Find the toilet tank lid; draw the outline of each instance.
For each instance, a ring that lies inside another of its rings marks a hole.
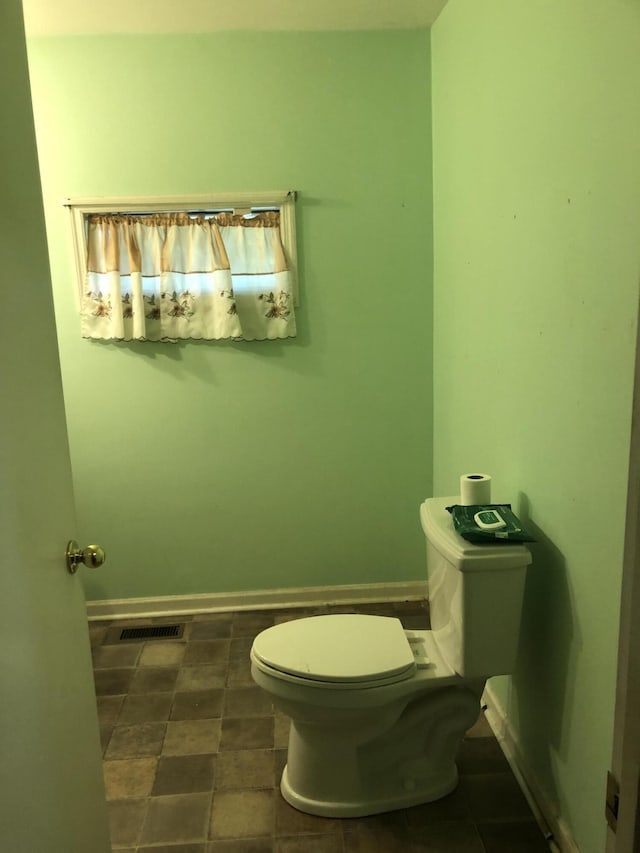
[[[420,517],[424,533],[432,544],[444,557],[461,571],[489,571],[513,569],[529,565],[532,561],[531,553],[525,545],[521,544],[486,543],[480,544],[471,543],[458,534],[454,527],[452,517],[445,507],[459,503],[460,497],[427,498],[420,506]]]
[[[400,621],[396,618],[361,614],[331,614],[298,619],[276,625],[263,631],[255,638],[252,650],[256,657],[272,668],[294,675],[321,681],[341,682],[373,681],[396,675],[415,667],[414,656]]]

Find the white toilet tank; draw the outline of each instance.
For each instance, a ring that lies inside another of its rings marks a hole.
[[[447,664],[461,676],[483,678],[512,672],[517,656],[526,568],[532,561],[530,550],[522,544],[474,544],[465,540],[455,531],[452,518],[446,507],[460,502],[458,497],[428,499],[421,504],[420,515],[427,542],[428,595],[433,636]]]

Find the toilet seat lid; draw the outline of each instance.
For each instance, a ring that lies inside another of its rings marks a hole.
[[[415,667],[413,652],[398,618],[355,614],[332,614],[304,618],[283,623],[264,630],[255,638],[252,651],[258,659],[273,669],[306,679],[328,682],[363,682],[399,676]]]

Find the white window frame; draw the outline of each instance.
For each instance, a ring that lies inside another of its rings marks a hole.
[[[259,192],[216,193],[206,195],[67,198],[62,203],[70,211],[73,245],[78,286],[78,296],[80,300],[86,282],[87,234],[86,221],[89,214],[110,213],[135,214],[161,212],[213,213],[226,211],[241,215],[245,215],[265,209],[278,209],[280,213],[280,233],[286,257],[290,267],[294,305],[299,306],[295,211],[296,191],[263,191]]]

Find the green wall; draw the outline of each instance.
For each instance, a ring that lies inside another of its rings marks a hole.
[[[100,542],[109,554],[104,570],[87,576],[87,597],[99,599],[304,586],[404,581],[424,578],[424,544],[418,520],[418,503],[431,493],[432,396],[431,327],[432,290],[429,35],[425,30],[357,33],[229,33],[208,35],[45,38],[30,40],[29,53],[79,524],[78,540]],[[297,189],[301,304],[295,341],[254,343],[100,344],[80,339],[68,220],[60,201],[64,197],[153,195],[281,189]]]
[[[640,89],[640,6],[622,0],[543,0],[534,4],[499,0],[451,0],[432,30],[434,163],[434,484],[436,493],[455,493],[459,473],[475,468],[493,473],[495,499],[509,500],[539,536],[527,582],[523,633],[517,672],[493,686],[519,739],[528,767],[569,826],[582,853],[601,853],[604,848],[604,784],[611,753],[619,604],[640,251],[640,117],[637,94]]]

